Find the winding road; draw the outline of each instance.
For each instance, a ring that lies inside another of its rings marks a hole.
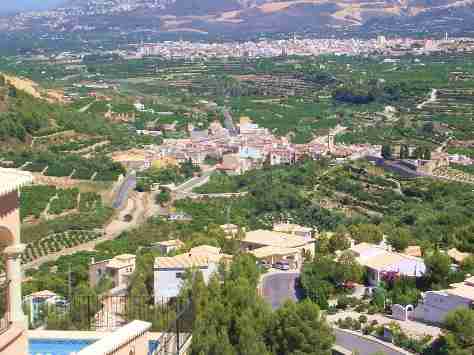
[[[127,175],[119,188],[113,203],[112,206],[113,208],[118,209],[122,208],[127,200],[128,200],[129,193],[135,189],[137,181],[136,176],[133,172],[131,174]]]

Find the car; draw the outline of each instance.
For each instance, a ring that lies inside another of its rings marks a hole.
[[[282,261],[278,261],[272,266],[276,269],[279,269],[285,271],[291,270],[290,269],[289,264],[286,262]]]
[[[271,268],[272,266],[272,265],[264,261],[263,261],[259,263],[260,267],[261,267],[265,270],[267,270]]]
[[[354,282],[350,281],[346,281],[343,286],[345,289],[350,290],[354,290],[356,286],[356,284]]]

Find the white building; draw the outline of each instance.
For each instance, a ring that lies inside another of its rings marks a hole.
[[[26,296],[23,299],[23,303],[29,310],[29,318],[31,323],[34,324],[41,317],[41,313],[44,307],[53,306],[66,306],[66,302],[64,298],[51,291],[47,290],[42,290],[44,291],[39,291]]]
[[[203,274],[204,280],[207,284],[213,273],[217,271],[218,263],[216,259],[203,255],[204,254],[193,255],[193,253],[187,253],[171,257],[159,257],[155,259],[154,272],[154,296],[155,304],[157,304],[178,296],[183,286],[187,270],[198,270]]]
[[[113,257],[114,258],[97,262],[94,259],[89,266],[89,284],[92,288],[96,287],[102,278],[109,278],[112,282],[112,287],[114,288],[125,289],[129,287],[132,275],[135,270],[136,260],[136,256],[132,254],[124,254]]]
[[[450,289],[439,291],[430,291],[423,293],[422,300],[415,309],[413,314],[413,318],[430,323],[442,323],[449,312],[459,308],[472,308],[474,300],[474,276],[462,283],[452,284]]]
[[[284,233],[289,234],[300,236],[304,238],[309,242],[313,239],[313,233],[314,229],[310,227],[306,227],[295,224],[287,223],[283,223],[279,224],[275,224],[272,229],[276,232],[280,232]]]
[[[169,253],[177,250],[184,247],[184,243],[178,239],[174,239],[172,240],[162,241],[154,244],[153,247],[157,249],[161,252],[162,255],[166,255]]]
[[[415,277],[420,277],[426,272],[426,267],[423,259],[403,254],[391,252],[380,246],[367,243],[361,243],[354,246],[350,249],[355,255],[360,264],[368,268],[369,284],[376,286],[383,278],[385,274],[391,273],[395,273],[400,276]]]

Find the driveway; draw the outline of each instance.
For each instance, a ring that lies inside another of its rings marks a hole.
[[[376,320],[380,325],[387,324],[394,322],[398,323],[403,331],[413,337],[418,338],[422,338],[427,335],[437,338],[441,333],[441,328],[436,326],[423,323],[411,320],[404,321],[400,321],[385,315],[381,314],[377,314],[371,315],[365,314],[369,322]],[[357,312],[348,310],[349,311],[343,311],[333,315],[327,315],[327,319],[329,323],[336,323],[338,319],[344,319],[347,317],[358,319],[361,314]]]
[[[263,276],[262,281],[263,298],[272,306],[272,309],[277,309],[287,300],[297,301],[302,298],[301,291],[298,287],[298,283],[299,273],[295,272],[272,272]]]

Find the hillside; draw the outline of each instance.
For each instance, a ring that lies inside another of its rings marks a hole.
[[[12,143],[29,144],[34,136],[42,136],[58,132],[69,130],[79,133],[96,135],[101,134],[109,135],[113,128],[103,119],[92,115],[81,114],[64,105],[62,101],[62,95],[58,92],[43,89],[33,81],[12,76],[0,74],[0,148],[9,148]],[[1,144],[7,142],[11,144]]]
[[[472,34],[472,24],[474,20],[474,0],[288,0],[284,1],[266,0],[98,0],[91,1],[79,0],[70,0],[65,6],[39,17],[18,16],[0,20],[0,29],[5,29],[10,33],[22,33],[38,31],[42,33],[63,33],[69,36],[77,34],[83,39],[87,36],[96,41],[98,34],[117,41],[117,29],[124,31],[130,39],[158,37],[207,36],[214,38],[247,39],[259,35],[295,32],[325,37],[356,37],[373,36],[379,34],[414,36],[422,35],[443,36],[446,31],[455,36],[464,36]],[[61,18],[60,26],[56,22],[56,18]]]

